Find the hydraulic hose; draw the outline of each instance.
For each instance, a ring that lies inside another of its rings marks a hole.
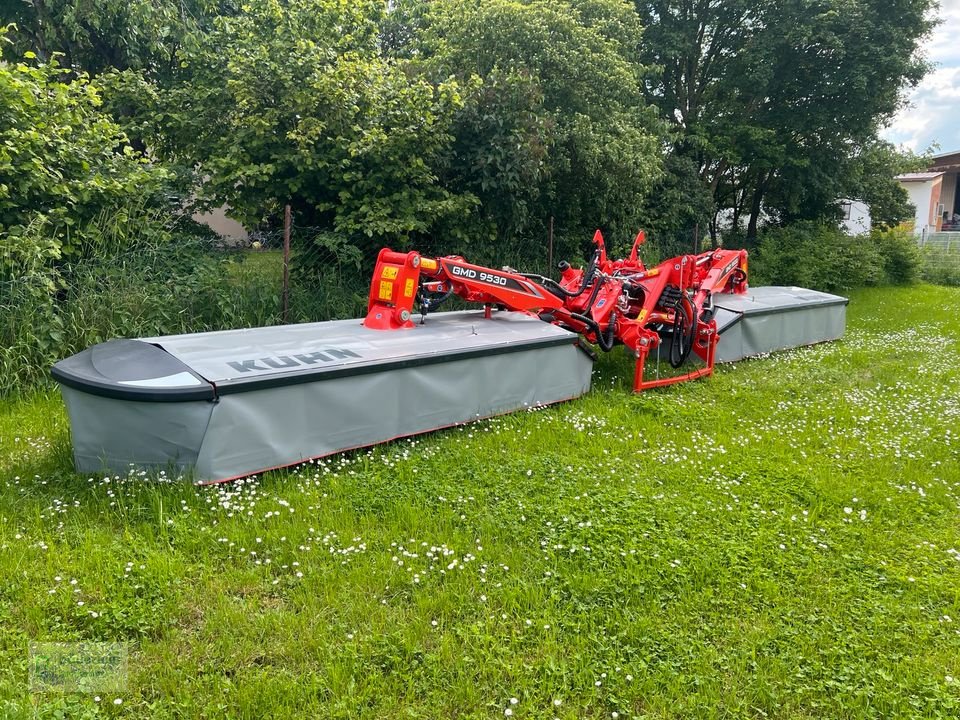
[[[606,334],[602,332],[597,322],[591,318],[581,314],[571,313],[571,317],[587,326],[595,336],[598,347],[604,352],[608,352],[614,347],[615,341],[616,315],[616,311],[612,311]]]
[[[428,313],[434,311],[442,304],[448,300],[454,293],[452,288],[443,294],[433,298],[421,296],[421,325],[425,323],[425,320]]]
[[[597,297],[602,287],[602,285],[599,281],[594,284],[593,290],[584,308],[584,313],[588,313],[590,312]]]
[[[688,313],[681,300],[678,299],[674,305],[675,311],[669,354],[670,365],[675,369],[681,367],[687,359],[692,349],[696,330],[696,322]],[[689,336],[684,333],[684,325],[689,321],[690,329]]]
[[[545,286],[547,290],[561,299],[578,297],[583,294],[593,281],[596,271],[599,251],[596,251],[592,257],[585,272],[580,286],[577,291],[569,291],[564,288],[557,282],[551,278],[532,273],[520,273],[521,276],[528,279],[535,280]]]

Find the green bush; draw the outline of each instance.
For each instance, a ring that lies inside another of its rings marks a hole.
[[[869,236],[847,236],[835,226],[810,222],[801,222],[789,226],[767,228],[761,234],[758,245],[751,258],[751,283],[757,285],[792,285],[830,292],[847,290],[859,286],[885,283],[884,258]]]
[[[56,62],[41,63],[29,52],[22,63],[0,62],[0,240],[7,251],[0,255],[0,282],[14,279],[14,265],[29,264],[36,269],[37,261],[50,266],[89,256],[98,244],[98,238],[87,237],[85,230],[103,226],[103,215],[121,217],[123,208],[134,199],[161,198],[168,175],[134,150],[118,126],[101,108],[99,89],[82,73],[77,74],[59,67]],[[0,26],[0,43],[4,43],[7,30]],[[27,244],[35,239],[43,243],[36,248]],[[43,232],[35,232],[36,223],[43,224]]]
[[[919,279],[922,260],[916,238],[912,231],[899,228],[884,229],[874,228],[869,235],[869,239],[875,246],[880,255],[886,282],[893,284],[909,284],[915,282]]]
[[[16,264],[16,280],[0,282],[0,394],[9,394],[43,380],[54,362],[96,343],[119,337],[138,337],[271,324],[280,321],[278,274],[246,266],[246,255],[216,250],[213,235],[186,218],[175,218],[162,224],[152,213],[130,214],[121,224],[116,216],[104,217],[84,230],[87,236],[101,239],[97,253],[82,260],[51,269],[40,261]],[[46,247],[50,223],[34,222],[23,236],[30,247]],[[122,243],[117,238],[117,231],[122,229]]]
[[[850,236],[833,225],[810,222],[802,222],[783,227],[770,227],[761,232],[757,247],[751,254],[751,283],[756,284],[793,285],[831,292],[843,291],[862,286],[888,284],[908,284],[920,278],[921,255],[913,233],[900,229],[875,229],[867,235]]]
[[[242,256],[215,252],[213,234],[182,215],[179,206],[167,202],[169,174],[132,149],[120,127],[101,109],[99,90],[84,74],[60,68],[55,61],[43,64],[29,52],[22,63],[0,62],[0,393],[8,393],[45,377],[52,362],[112,337],[154,335],[269,323],[279,320],[279,282],[268,286],[254,274],[242,272]],[[0,27],[0,44],[8,31]]]

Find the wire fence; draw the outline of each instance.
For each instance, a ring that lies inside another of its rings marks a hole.
[[[936,284],[953,285],[960,285],[960,232],[936,232],[927,234],[920,239],[920,244],[922,263],[922,275],[925,280]]]
[[[245,240],[222,243],[222,250],[233,257],[238,265],[237,272],[252,281],[257,274],[261,282],[278,283],[278,322],[305,322],[359,317],[365,312],[372,273],[380,243],[356,244],[324,228],[298,225],[292,222],[287,243],[283,228],[251,231]],[[579,262],[580,258],[566,256],[566,250],[577,243],[560,236],[552,246],[548,237],[538,241],[518,240],[513,243],[501,243],[484,251],[482,247],[461,248],[454,244],[442,248],[437,254],[450,255],[463,254],[471,263],[498,268],[512,268],[545,275],[556,275],[556,263],[561,259]],[[435,240],[426,247],[413,248],[429,256],[430,244],[439,245]],[[407,247],[397,246],[392,249],[403,251]]]

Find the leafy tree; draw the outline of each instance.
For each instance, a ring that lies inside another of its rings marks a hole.
[[[176,54],[187,33],[206,26],[213,16],[235,14],[238,9],[234,0],[72,0],[0,0],[0,19],[17,24],[20,32],[14,39],[13,54],[18,57],[27,51],[35,52],[41,60],[51,60],[56,53],[61,56],[60,64],[66,68],[82,70],[93,75],[112,69],[123,70],[130,69],[143,70],[155,77],[169,72],[176,66]]]
[[[663,176],[657,181],[642,205],[641,225],[648,233],[648,247],[655,248],[659,257],[663,258],[692,252],[695,239],[702,248],[707,244],[703,240],[709,231],[714,205],[709,191],[700,180],[697,164],[691,158],[672,153],[666,158]]]
[[[600,225],[624,232],[636,228],[640,201],[660,172],[659,126],[640,94],[640,81],[644,68],[638,63],[636,48],[642,32],[632,8],[617,0],[590,0],[562,2],[496,0],[472,1],[437,0],[431,3],[399,2],[387,44],[397,54],[414,59],[427,75],[435,80],[452,75],[466,86],[474,76],[483,82],[467,99],[453,129],[456,138],[454,159],[443,181],[479,197],[478,220],[501,251],[512,241],[518,254],[535,238],[544,238],[546,221],[552,214],[562,232],[577,237]]]
[[[17,259],[42,257],[44,263],[80,255],[89,251],[83,227],[100,213],[125,205],[130,199],[147,197],[162,187],[167,175],[132,149],[118,126],[101,109],[99,88],[83,73],[67,75],[55,60],[43,64],[29,52],[22,62],[0,62],[0,240],[11,250],[0,270],[2,276],[12,272]],[[27,228],[40,221],[47,229],[39,240]],[[0,43],[4,42],[8,32],[0,30]]]
[[[199,178],[196,197],[200,202],[229,203],[235,216],[252,226],[266,217],[276,217],[285,202],[293,205],[300,222],[331,228],[352,238],[399,243],[413,235],[426,233],[441,219],[465,214],[473,199],[451,193],[438,184],[437,168],[446,160],[452,140],[450,129],[455,112],[462,106],[461,90],[456,82],[429,83],[413,74],[404,62],[380,58],[377,32],[385,9],[380,2],[347,3],[336,0],[251,0],[240,17],[216,19],[210,30],[190,36],[179,54],[180,74],[170,86],[155,91],[143,117],[154,119],[152,145],[160,156],[195,170]]]
[[[673,123],[678,138],[672,151],[695,159],[719,209],[730,208],[735,220],[742,214],[749,214],[748,235],[755,236],[762,208],[784,221],[830,216],[843,186],[849,159],[857,150],[875,140],[878,128],[900,107],[902,85],[917,83],[927,68],[918,53],[919,44],[931,27],[931,0],[650,0],[637,0],[636,7],[647,29],[643,60],[662,69],[645,84],[646,97],[657,104],[663,117]]]

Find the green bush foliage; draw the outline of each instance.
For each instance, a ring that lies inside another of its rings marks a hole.
[[[195,172],[195,196],[201,204],[229,203],[235,216],[250,226],[277,226],[284,204],[291,204],[298,223],[332,231],[358,248],[369,262],[381,245],[418,248],[426,252],[460,252],[475,258],[546,256],[547,221],[554,215],[558,237],[579,238],[568,251],[577,255],[597,226],[637,229],[639,198],[656,180],[661,162],[660,127],[642,97],[634,44],[641,31],[631,8],[616,0],[592,2],[398,3],[386,13],[381,2],[344,3],[333,0],[251,0],[236,17],[218,16],[207,28],[191,33],[177,53],[177,70],[163,83],[138,82],[129,74],[114,77],[112,88],[139,112],[126,125],[146,135],[157,156]]]
[[[901,228],[875,228],[871,232],[869,236],[879,253],[881,257],[885,280],[891,284],[909,284],[917,281],[920,277],[922,260],[916,237],[912,231]]]
[[[343,236],[327,231],[308,228],[296,230],[296,250],[291,259],[290,296],[290,320],[294,322],[305,322],[360,317],[366,312],[371,268],[366,266],[361,251]]]
[[[33,53],[28,53],[21,63],[0,62],[0,238],[5,250],[0,256],[0,280],[11,280],[17,266],[53,265],[90,256],[97,251],[97,238],[85,235],[94,218],[120,211],[129,200],[159,194],[168,175],[132,148],[116,123],[100,109],[101,99],[97,87],[85,74],[68,73],[54,60],[48,63],[37,62]],[[39,222],[44,229],[41,233],[27,231]],[[5,39],[6,31],[0,28],[0,43]]]
[[[756,285],[793,285],[832,292],[849,290],[856,287],[883,284],[907,284],[919,278],[921,259],[912,233],[898,229],[877,229],[866,235],[852,236],[846,234],[834,225],[811,222],[800,222],[784,227],[769,227],[762,232],[756,249],[751,253],[751,282]]]
[[[137,337],[274,324],[280,321],[279,278],[245,266],[246,255],[218,250],[210,233],[184,217],[163,223],[154,212],[136,206],[114,214],[103,214],[81,228],[85,237],[102,239],[97,253],[71,263],[50,268],[41,258],[31,266],[21,263],[15,280],[0,281],[0,395],[41,382],[54,362],[99,342],[118,337]],[[17,237],[23,246],[35,248],[50,247],[53,222],[38,220]],[[130,222],[123,227],[116,225],[118,216],[128,216]]]
[[[211,253],[213,238],[166,201],[168,173],[134,150],[117,124],[101,108],[100,90],[85,74],[64,70],[55,60],[40,63],[30,51],[21,63],[0,62],[0,394],[37,381],[55,360],[112,337],[187,331],[275,321],[277,303],[264,302],[261,283],[234,283],[227,255]],[[0,43],[7,33],[0,29]]]

